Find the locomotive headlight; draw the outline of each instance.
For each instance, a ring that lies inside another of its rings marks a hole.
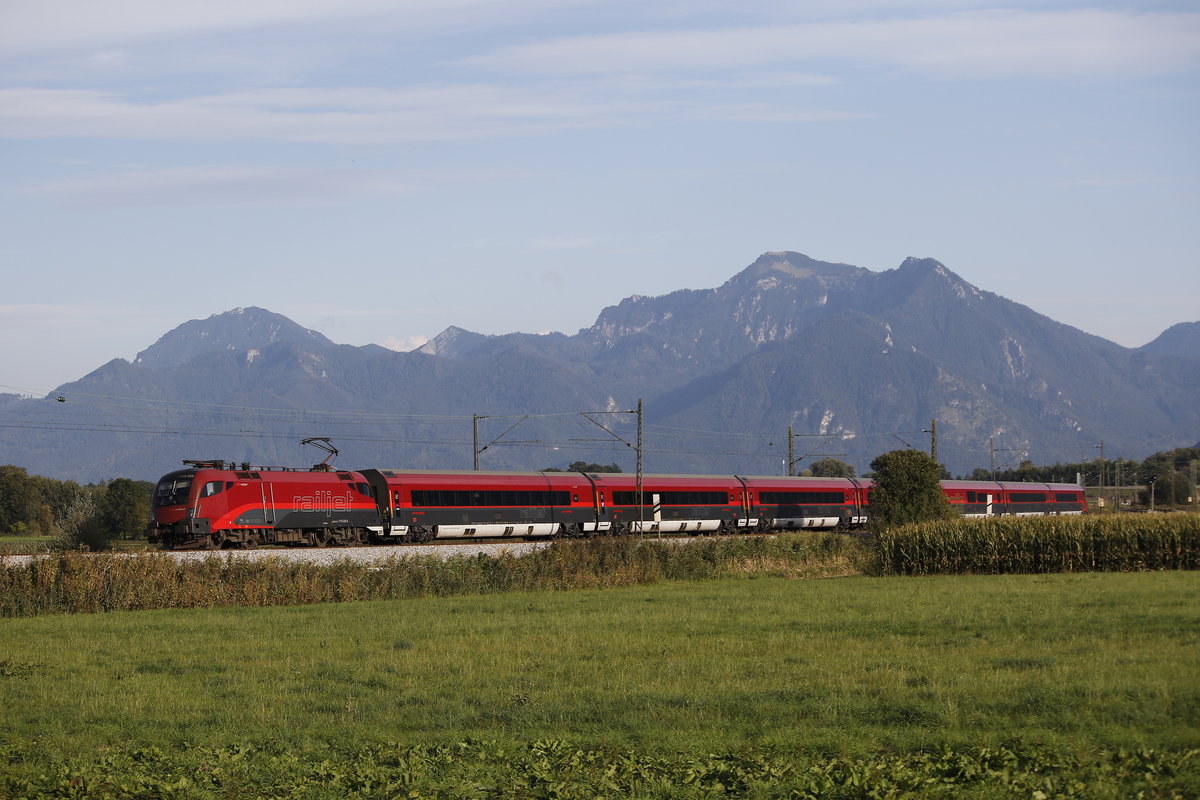
[[[193,519],[195,516],[195,507],[188,507],[186,514],[187,519]]]

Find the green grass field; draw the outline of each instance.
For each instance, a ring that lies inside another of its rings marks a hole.
[[[600,590],[255,609],[153,611],[0,620],[0,729],[9,741],[38,741],[47,752],[67,754],[119,743],[174,747],[187,743],[283,740],[301,745],[385,740],[434,745],[472,737],[514,742],[541,737],[566,738],[581,745],[698,751],[768,745],[836,755],[1018,741],[1069,750],[1148,746],[1175,748],[1200,746],[1200,576],[1193,572],[819,580],[746,579]]]
[[[0,623],[0,797],[191,798],[896,797],[1047,798],[1200,797],[1200,573],[1189,570],[1008,575],[809,578],[852,573],[871,560],[861,544],[835,535],[707,541],[664,548],[616,539],[577,543],[518,559],[460,559],[309,568],[202,561],[185,567],[163,557],[94,557],[66,554],[5,572]]]

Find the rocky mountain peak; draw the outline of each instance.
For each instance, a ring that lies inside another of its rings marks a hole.
[[[422,354],[450,358],[461,357],[490,337],[452,325],[424,344],[411,352]]]
[[[279,342],[292,342],[320,347],[333,346],[332,342],[319,332],[304,328],[282,315],[257,307],[241,307],[200,320],[192,320],[176,327],[161,337],[155,344],[138,354],[134,360],[135,364],[155,368],[177,366],[202,353],[225,350],[257,350]]]
[[[810,280],[826,285],[839,282],[853,281],[870,272],[866,269],[846,264],[817,261],[801,253],[781,251],[764,253],[752,264],[727,282],[725,286],[732,286],[775,281],[774,285]]]

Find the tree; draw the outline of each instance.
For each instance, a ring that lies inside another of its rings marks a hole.
[[[604,465],[579,461],[574,461],[565,470],[552,467],[545,468],[541,471],[548,472],[561,472],[565,471],[576,472],[601,473],[619,473],[623,471],[618,464],[614,463],[608,465]]]
[[[828,457],[819,460],[813,463],[810,468],[811,476],[818,477],[845,478],[852,478],[856,477],[856,469],[851,465],[832,457]]]
[[[1153,493],[1153,504],[1158,506],[1185,505],[1193,495],[1195,489],[1186,475],[1169,469],[1163,469],[1154,471],[1147,479],[1148,483],[1147,488],[1140,492],[1140,500],[1145,505],[1151,505],[1151,493]]]
[[[108,483],[97,503],[98,520],[103,528],[114,538],[134,538],[140,535],[145,528],[150,512],[152,484],[142,481],[135,481],[125,478],[117,478]]]
[[[892,451],[881,455],[871,462],[875,485],[870,494],[871,521],[876,525],[889,526],[928,521],[953,517],[955,512],[946,500],[939,483],[943,467],[922,451],[909,449]]]
[[[34,484],[24,468],[11,465],[2,465],[0,469],[0,533],[25,533],[29,532],[31,522],[35,521],[39,507],[39,498]]]

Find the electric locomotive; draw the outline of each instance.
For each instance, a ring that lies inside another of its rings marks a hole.
[[[157,483],[152,500],[152,515],[147,531],[149,540],[173,549],[248,547],[267,544],[327,546],[363,544],[382,535],[383,530],[370,485],[361,473],[323,469],[299,470],[230,464],[220,461],[187,461],[189,468],[167,474]]]

